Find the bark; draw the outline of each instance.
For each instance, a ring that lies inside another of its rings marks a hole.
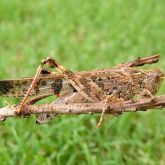
[[[157,63],[159,61],[160,55],[158,54],[154,55],[149,57],[141,58],[140,57],[133,61],[127,63],[116,65],[118,66],[114,68],[123,67],[135,67],[142,66],[146,64],[150,64]]]
[[[98,102],[94,103],[83,103],[63,104],[57,104],[51,103],[53,104],[33,105],[26,105],[22,111],[22,113],[18,115],[11,109],[14,109],[8,106],[0,109],[0,112],[1,120],[3,120],[7,117],[17,116],[18,117],[25,117],[32,114],[36,114],[47,113],[51,112],[57,114],[90,114],[101,113],[103,109],[104,102]],[[126,112],[133,112],[151,110],[157,109],[162,110],[165,106],[165,95],[161,95],[163,96],[157,96],[154,101],[148,98],[135,101],[126,101],[122,103],[124,104],[112,103],[108,104],[107,107],[106,114],[118,114]]]

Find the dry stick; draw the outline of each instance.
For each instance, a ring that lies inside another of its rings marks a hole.
[[[44,106],[42,105],[34,105],[26,106],[24,110],[25,115],[26,114],[30,114],[34,113],[35,114],[40,113],[53,112],[59,114],[83,114],[100,113],[102,112],[102,108],[104,104],[104,102],[98,102],[96,103],[82,103],[64,104],[45,104]],[[145,99],[138,100],[137,102],[127,101],[124,102],[122,107],[119,106],[119,104],[112,104],[112,103],[108,105],[108,109],[106,111],[107,114],[109,114],[117,112],[128,112],[145,111],[149,109],[153,109],[157,108],[161,109],[165,107],[165,95],[161,95],[163,96],[157,96],[154,101],[149,98]]]
[[[57,114],[83,114],[100,113],[102,112],[102,108],[104,104],[104,102],[98,102],[96,103],[83,103],[63,104],[54,104],[34,105],[29,105],[25,106],[20,117],[23,116],[34,114],[48,113],[51,112]],[[126,101],[123,104],[122,108],[117,104],[112,104],[108,105],[108,108],[105,113],[108,114],[128,112],[145,111],[151,109],[160,109],[160,110],[165,107],[165,95],[161,95],[163,96],[157,96],[154,101],[151,101],[151,99],[142,99],[136,102]],[[19,116],[10,109],[10,107],[5,107],[0,109],[0,115],[2,119],[7,117],[14,116]]]
[[[113,68],[124,67],[133,67],[142,66],[146,64],[150,64],[157,63],[158,62],[160,57],[159,54],[154,55],[149,57],[144,58],[140,58],[140,57],[135,60],[130,62],[117,65],[118,66]]]

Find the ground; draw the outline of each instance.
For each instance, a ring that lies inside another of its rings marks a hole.
[[[142,57],[151,55],[157,53],[161,55],[160,63],[145,67],[159,67],[165,71],[165,51],[164,47],[165,35],[165,24],[164,20],[165,10],[165,0],[150,0],[146,1],[142,0],[136,1],[128,0],[124,1],[120,0],[90,0],[86,1],[80,0],[75,1],[59,0],[38,0],[34,1],[30,0],[23,1],[19,0],[0,0],[0,79],[7,79],[33,76],[42,59],[51,56],[55,58],[68,68],[74,71],[87,70],[102,68],[109,68],[119,63],[132,60],[140,56]],[[107,116],[104,123],[101,128],[97,129],[96,124],[100,115],[87,116],[89,115],[71,116],[60,116],[48,124],[39,126],[34,124],[36,118],[26,119],[22,119],[12,118],[0,124],[0,164],[65,164],[69,165],[78,164],[103,164],[107,165],[112,164],[116,165],[121,164],[148,164],[152,165],[165,163],[165,128],[164,124],[165,118],[165,111],[151,111],[149,112],[127,113],[119,117]],[[6,99],[12,103],[19,103],[19,99],[14,99],[0,98],[0,106],[4,106],[3,100]],[[165,88],[163,84],[160,93],[165,93]]]

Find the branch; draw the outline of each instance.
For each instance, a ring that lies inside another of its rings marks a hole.
[[[62,104],[57,104],[51,103],[53,104],[33,105],[26,105],[23,110],[21,115],[18,116],[16,113],[13,112],[9,106],[5,107],[0,109],[0,117],[1,121],[5,120],[7,117],[11,117],[15,116],[20,117],[26,117],[27,115],[36,114],[48,113],[63,114],[89,114],[101,113],[103,109],[104,103],[105,102],[98,102],[96,103],[82,103]],[[117,103],[110,103],[107,107],[106,114],[120,114],[124,112],[130,112],[143,111],[157,109],[161,109],[165,107],[165,95],[160,96],[154,98],[156,99],[153,102],[152,100],[148,98],[146,99],[142,99],[135,102],[131,101],[124,101],[122,105]]]
[[[100,113],[102,112],[104,104],[104,102],[98,102],[96,103],[82,103],[62,104],[54,104],[34,105],[30,105],[25,107],[24,111],[25,115],[28,114],[37,114],[41,113],[52,112],[58,114],[83,114]],[[112,102],[108,104],[106,113],[110,114],[117,113],[128,112],[145,111],[149,109],[157,109],[157,108],[161,109],[165,107],[165,95],[161,95],[163,96],[157,96],[154,101],[149,98],[145,99],[142,99],[135,102],[136,101],[124,101],[122,105],[114,102]]]
[[[160,57],[159,54],[154,55],[149,57],[144,58],[140,58],[140,57],[135,60],[131,62],[120,64],[116,67],[114,68],[123,67],[133,67],[142,66],[146,64],[150,64],[157,63],[158,62]]]

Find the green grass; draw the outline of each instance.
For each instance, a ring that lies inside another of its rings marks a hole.
[[[164,47],[165,37],[165,25],[164,18],[165,12],[164,8],[165,4],[164,0],[142,0],[136,1],[128,0],[124,1],[120,0],[90,0],[86,1],[80,0],[63,0],[59,1],[49,0],[38,0],[34,1],[30,0],[0,0],[0,79],[4,79],[24,77],[34,75],[35,71],[41,60],[47,56],[52,56],[58,60],[64,65],[74,71],[79,70],[86,70],[111,67],[119,63],[132,60],[139,56],[147,56],[158,52],[161,56],[160,64],[154,64],[154,66],[158,66],[165,71],[165,51]],[[99,115],[63,116],[59,117],[47,124],[39,126],[34,124],[36,118],[26,119],[9,118],[5,123],[0,123],[0,164],[65,164],[69,165],[78,164],[100,165],[137,164],[152,165],[165,163],[165,113],[162,111],[149,112],[127,113],[117,118],[108,116],[100,129],[96,129],[96,124],[99,118]],[[165,87],[161,87],[161,93],[165,92]],[[10,102],[18,102],[18,100],[10,100]],[[147,66],[148,68],[153,66]]]

